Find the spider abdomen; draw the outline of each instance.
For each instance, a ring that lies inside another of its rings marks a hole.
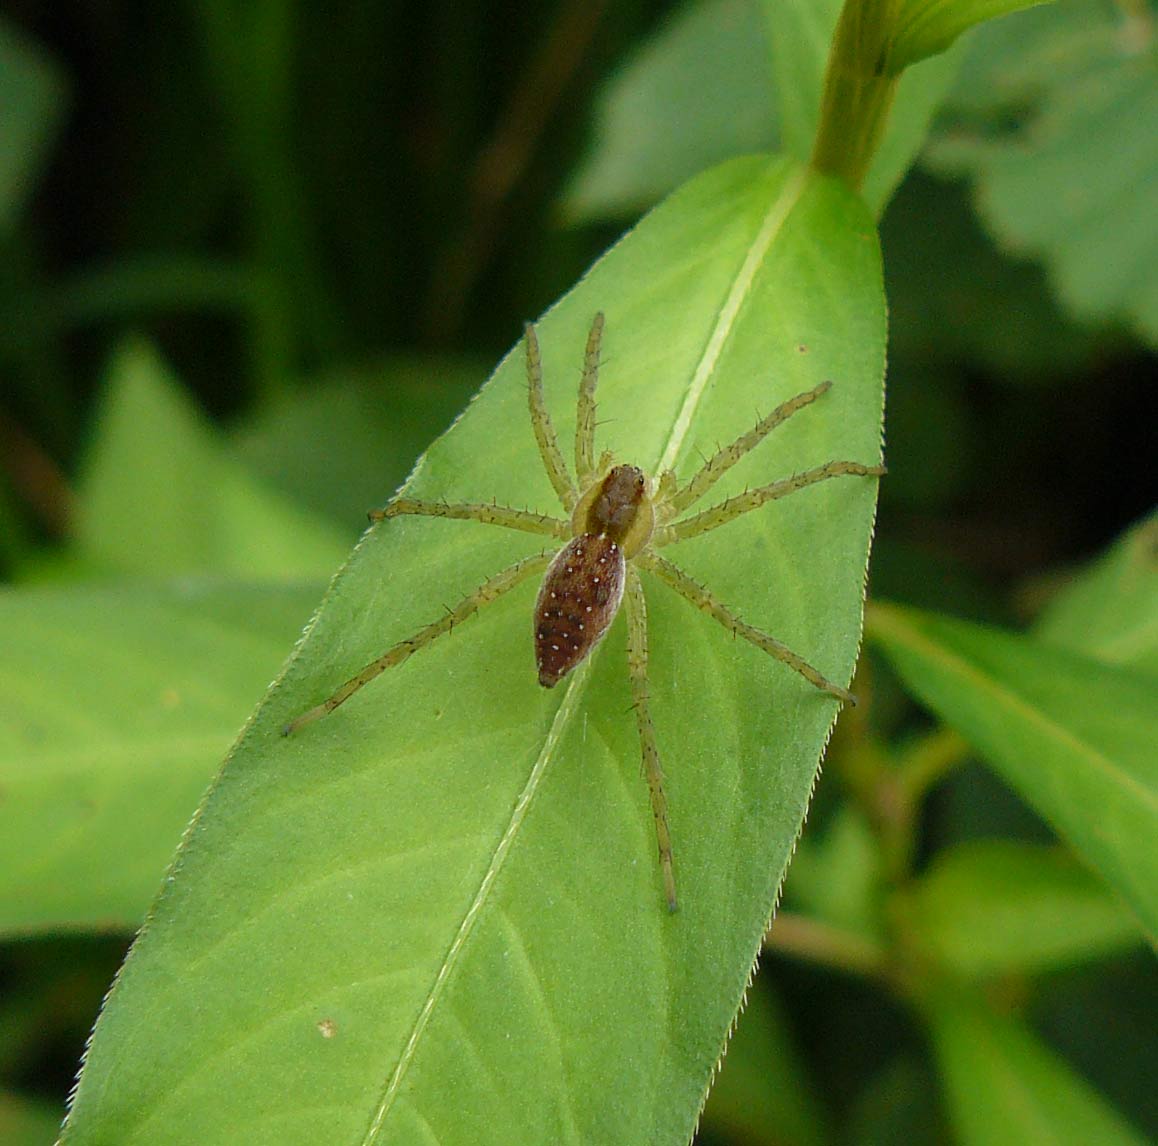
[[[626,565],[622,547],[604,534],[585,533],[573,539],[557,554],[548,569],[538,596],[534,613],[536,658],[540,685],[551,688],[588,655],[611,624],[623,599]]]

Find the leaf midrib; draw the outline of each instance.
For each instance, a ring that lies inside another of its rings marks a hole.
[[[759,268],[772,244],[803,193],[809,177],[808,169],[801,166],[791,171],[780,193],[774,200],[766,214],[718,314],[717,319],[691,381],[658,466],[658,473],[674,468],[710,379],[715,371],[721,353]]]
[[[543,746],[512,812],[508,825],[494,852],[474,898],[440,966],[434,982],[420,1011],[397,1063],[389,1078],[362,1142],[362,1146],[373,1146],[379,1137],[437,1003],[463,952],[509,854],[512,845],[540,788],[548,766],[554,757],[555,748],[578,707],[590,675],[591,657],[573,677],[544,741]]]

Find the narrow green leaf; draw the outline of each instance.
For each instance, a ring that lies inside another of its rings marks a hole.
[[[1033,806],[1128,903],[1152,940],[1158,935],[1158,798],[1158,695],[1149,679],[1019,636],[892,605],[873,605],[869,631],[915,695],[964,736],[995,770]]]
[[[972,841],[939,854],[928,872],[913,886],[909,922],[918,930],[920,943],[941,963],[966,976],[980,976],[1014,972],[1036,972],[1088,960],[1141,942],[1136,923],[1099,880],[1062,851],[1005,840]]]
[[[1047,3],[1051,0],[901,0],[888,56],[888,70],[898,73],[918,62],[946,51],[964,32],[978,24],[1024,9]]]
[[[27,589],[0,593],[0,632],[4,632],[0,685],[0,935],[83,928],[130,930],[138,926],[200,797],[256,697],[275,672],[315,592],[309,589],[218,587],[189,583],[173,588],[128,587]]]
[[[954,1127],[963,1146],[997,1146],[1015,1141],[1020,1146],[1053,1146],[1060,1143],[1096,1143],[1100,1146],[1141,1146],[1144,1140],[1089,1084],[1015,1019],[996,1015],[977,997],[945,992],[931,1001],[928,1010],[938,1062],[948,1097]]]
[[[1034,629],[1037,636],[1049,643],[1083,652],[1105,663],[1131,667],[1158,678],[1158,512],[1154,512],[1129,530],[1101,557],[1081,572],[1050,602]]]
[[[113,359],[81,490],[79,544],[82,555],[109,569],[151,577],[200,571],[279,580],[324,577],[340,559],[347,543],[339,530],[309,515],[268,490],[229,457],[228,453],[154,352],[142,341],[125,342]]]
[[[813,783],[836,705],[649,579],[652,707],[664,762],[682,910],[673,916],[663,905],[653,826],[626,681],[622,617],[587,666],[549,693],[534,681],[528,584],[372,685],[332,716],[286,740],[279,730],[390,643],[406,636],[513,559],[537,550],[536,539],[467,522],[400,518],[372,531],[331,590],[297,657],[247,729],[205,805],[97,1026],[64,1141],[138,1143],[348,1143],[687,1142],[750,973]],[[789,163],[747,159],[724,165],[691,183],[629,233],[540,324],[548,399],[564,443],[573,437],[576,387],[586,331],[597,308],[607,313],[597,444],[652,470],[666,457],[682,475],[778,401],[830,377],[834,388],[723,479],[718,497],[831,457],[877,458],[885,347],[879,254],[870,218],[846,190]],[[842,682],[854,662],[875,483],[845,478],[821,485],[665,552],[754,623],[758,621]],[[528,426],[521,351],[515,350],[458,422],[421,462],[408,489],[417,496],[490,499],[547,510],[555,503]]]

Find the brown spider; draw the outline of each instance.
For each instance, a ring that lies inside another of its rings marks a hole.
[[[604,315],[596,314],[590,331],[579,392],[575,453],[576,484],[569,475],[543,396],[541,360],[534,326],[525,327],[530,416],[540,456],[568,519],[491,504],[450,504],[400,498],[370,515],[374,522],[405,514],[470,520],[564,540],[562,549],[521,559],[492,577],[439,619],[387,650],[321,703],[284,726],[286,736],[337,708],[361,688],[523,581],[546,570],[534,610],[534,633],[539,683],[550,689],[589,655],[626,601],[628,668],[643,762],[655,819],[664,886],[669,909],[676,911],[677,903],[662,767],[649,702],[646,603],[637,568],[643,568],[728,629],[792,668],[817,688],[845,702],[856,699],[776,639],[741,620],[708,591],[655,551],[665,546],[717,528],[754,509],[816,483],[841,475],[882,476],[885,467],[836,460],[732,497],[697,514],[680,518],[737,462],[775,428],[832,388],[829,380],[786,401],[730,445],[719,450],[682,486],[670,469],[653,482],[635,465],[614,464],[609,452],[594,460],[595,396]]]

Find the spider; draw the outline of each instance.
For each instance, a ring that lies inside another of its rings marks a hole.
[[[549,537],[565,543],[560,548],[521,559],[493,576],[437,620],[387,650],[325,700],[284,726],[286,736],[333,711],[384,671],[398,665],[486,605],[545,570],[534,611],[534,638],[539,684],[551,689],[590,654],[611,625],[622,604],[626,606],[628,672],[646,780],[655,821],[665,897],[671,912],[678,908],[661,759],[650,707],[646,602],[638,569],[645,570],[729,630],[796,671],[819,690],[843,702],[856,703],[851,693],[830,681],[780,641],[745,622],[659,552],[663,547],[716,529],[761,506],[819,482],[843,475],[881,477],[885,467],[836,460],[736,495],[690,516],[681,516],[704,497],[718,480],[775,428],[826,393],[833,383],[826,381],[785,401],[739,438],[707,459],[694,475],[682,485],[670,469],[652,481],[635,465],[616,464],[609,451],[595,460],[596,390],[604,317],[597,312],[590,329],[579,390],[575,450],[576,482],[568,471],[544,400],[540,351],[534,325],[524,327],[530,418],[540,457],[567,519],[494,504],[455,504],[399,498],[369,515],[373,523],[405,514],[468,520]]]

